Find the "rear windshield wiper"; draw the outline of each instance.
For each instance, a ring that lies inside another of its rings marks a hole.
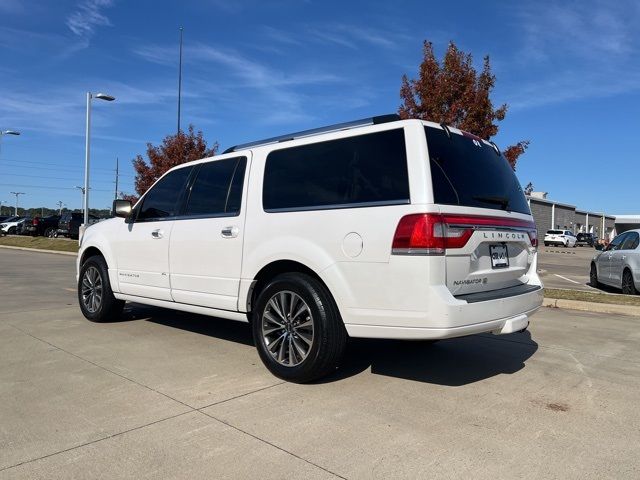
[[[510,200],[506,197],[502,196],[473,196],[472,199],[487,203],[495,204],[500,205],[503,210],[508,210]]]

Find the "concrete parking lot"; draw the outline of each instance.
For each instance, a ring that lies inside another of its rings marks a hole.
[[[164,478],[532,478],[640,478],[640,409],[640,327],[638,318],[542,309],[527,332],[500,337],[481,335],[431,344],[360,340],[352,341],[342,369],[325,381],[310,385],[287,384],[270,375],[260,362],[246,324],[130,304],[122,321],[97,325],[84,320],[75,304],[74,257],[0,249],[0,478]]]

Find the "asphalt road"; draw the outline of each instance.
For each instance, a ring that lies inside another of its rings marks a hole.
[[[552,288],[574,289],[586,291],[599,291],[589,286],[589,272],[591,260],[597,251],[593,248],[587,247],[566,248],[562,247],[546,247],[542,246],[539,248],[538,263],[538,268],[545,287]]]
[[[167,479],[226,478],[442,478],[619,479],[640,477],[640,409],[640,329],[636,318],[544,309],[535,317],[529,332],[499,337],[482,335],[428,344],[353,340],[342,369],[324,382],[311,385],[286,384],[270,375],[260,364],[246,324],[132,305],[121,322],[97,325],[84,320],[75,303],[73,257],[0,249],[0,479],[103,478]]]

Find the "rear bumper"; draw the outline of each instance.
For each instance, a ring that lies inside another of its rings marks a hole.
[[[480,333],[490,332],[496,334],[506,334],[527,329],[530,317],[542,306],[543,296],[543,288],[521,295],[481,302],[470,303],[457,300],[450,295],[448,300],[435,304],[426,312],[389,311],[371,310],[355,312],[351,310],[346,315],[350,322],[345,324],[346,329],[351,337],[406,339],[441,339],[458,337]],[[375,324],[354,323],[362,315],[370,319],[375,316]]]

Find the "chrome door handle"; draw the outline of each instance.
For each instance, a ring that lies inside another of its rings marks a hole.
[[[151,236],[155,239],[159,239],[163,238],[163,234],[162,230],[158,229],[155,230],[151,232]]]
[[[234,238],[238,236],[239,231],[238,227],[234,226],[230,226],[223,228],[221,231],[221,236],[224,238]]]

